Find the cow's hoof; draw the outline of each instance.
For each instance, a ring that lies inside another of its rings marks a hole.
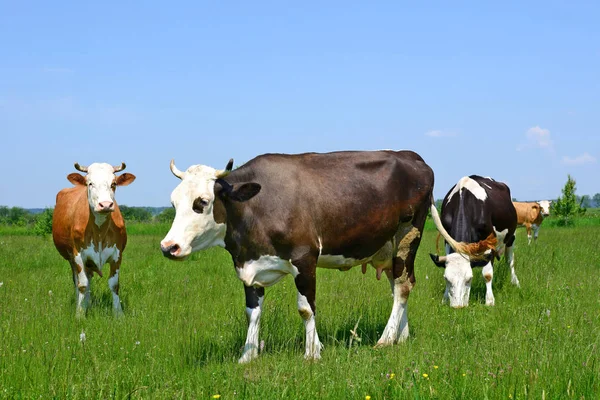
[[[244,364],[248,363],[257,358],[258,358],[258,351],[254,345],[251,349],[248,345],[244,352],[242,356],[238,361],[238,363],[243,364]]]

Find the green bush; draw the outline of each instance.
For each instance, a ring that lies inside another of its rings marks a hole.
[[[583,198],[581,202],[577,202],[576,189],[576,181],[568,174],[568,179],[562,191],[562,196],[558,198],[556,202],[553,202],[551,214],[555,216],[558,220],[556,225],[561,226],[572,226],[574,223],[574,218],[582,215],[586,212],[586,208],[582,207]]]
[[[53,209],[47,208],[42,213],[37,216],[35,224],[33,228],[33,233],[39,236],[44,236],[48,235],[52,233],[52,227]]]

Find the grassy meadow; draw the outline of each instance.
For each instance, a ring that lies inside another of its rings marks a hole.
[[[112,315],[112,301],[106,277],[93,279],[91,308],[83,321],[74,319],[75,299],[70,269],[54,248],[51,239],[3,230],[0,236],[0,398],[131,398],[312,399],[317,398],[370,399],[600,399],[600,225],[563,228],[542,226],[538,243],[528,246],[524,229],[517,230],[516,269],[522,288],[510,285],[510,273],[503,261],[497,264],[494,279],[495,307],[485,307],[485,287],[480,269],[476,270],[469,308],[454,310],[440,303],[445,288],[442,271],[432,264],[427,253],[435,250],[435,230],[426,229],[416,263],[417,283],[409,299],[410,338],[405,344],[379,349],[373,348],[389,317],[392,304],[388,280],[377,281],[372,267],[363,276],[358,267],[346,272],[319,269],[317,283],[317,329],[324,345],[321,362],[304,361],[304,328],[296,309],[296,292],[291,276],[266,291],[260,337],[265,347],[259,359],[247,365],[237,365],[247,330],[242,282],[238,281],[228,254],[222,249],[207,250],[184,262],[172,262],[161,256],[158,245],[168,225],[132,225],[121,271],[121,295],[125,316],[116,320]],[[358,338],[349,333],[357,325]]]

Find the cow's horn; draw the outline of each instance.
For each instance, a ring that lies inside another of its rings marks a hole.
[[[123,161],[120,166],[113,166],[114,173],[119,172],[123,170],[126,168],[126,165]]]
[[[223,178],[227,176],[232,170],[233,166],[233,159],[230,159],[226,166],[227,167],[223,170],[217,171],[216,177],[219,178]]]
[[[87,173],[88,171],[88,167],[86,166],[81,166],[79,163],[75,162],[74,165],[75,169],[81,172]]]
[[[183,178],[184,173],[182,172],[175,166],[174,159],[172,159],[170,163],[170,169],[173,174],[180,179],[184,179]]]

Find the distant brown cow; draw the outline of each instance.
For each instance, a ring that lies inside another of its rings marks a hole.
[[[539,202],[512,202],[517,212],[517,222],[519,226],[525,226],[528,237],[528,244],[531,244],[532,232],[532,227],[534,234],[534,240],[536,240],[538,236],[540,226],[544,218],[549,215],[550,201],[543,201]]]
[[[102,276],[101,268],[106,263],[110,263],[110,272],[108,284],[113,294],[113,310],[116,316],[122,314],[122,310],[119,297],[119,270],[127,238],[123,219],[114,197],[115,187],[128,185],[135,180],[135,176],[128,173],[116,176],[116,172],[122,171],[125,167],[124,163],[116,167],[103,163],[93,163],[88,168],[75,163],[75,169],[87,173],[85,177],[77,173],[68,174],[67,179],[76,186],[61,190],[57,195],[53,218],[52,234],[55,245],[60,254],[71,264],[77,299],[76,316],[83,316],[89,304],[91,281],[94,272]]]

